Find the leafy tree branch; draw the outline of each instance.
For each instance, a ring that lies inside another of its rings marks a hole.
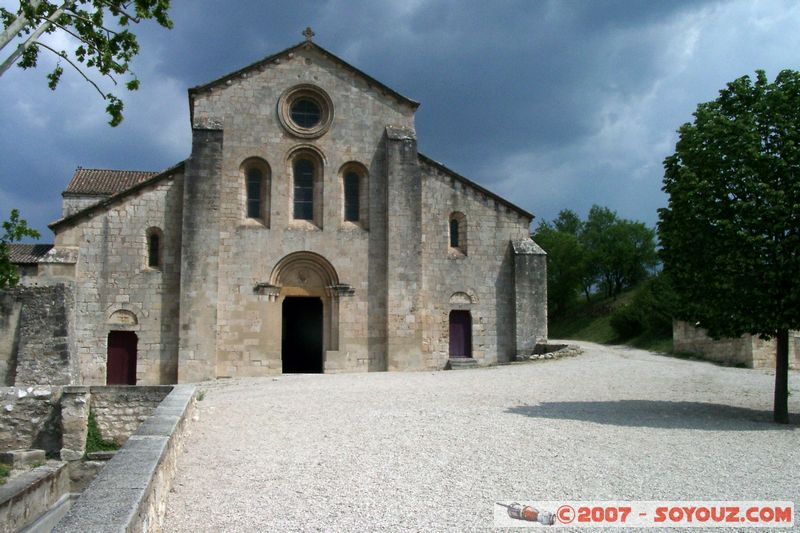
[[[108,103],[106,109],[112,126],[118,125],[123,119],[123,101],[113,93],[104,92],[88,70],[94,70],[102,77],[108,77],[114,85],[118,84],[116,76],[130,76],[123,86],[131,92],[139,88],[139,81],[129,65],[140,50],[138,41],[130,26],[150,19],[166,29],[173,27],[169,16],[170,0],[66,0],[62,3],[45,0],[28,0],[19,2],[19,8],[14,12],[0,7],[0,16],[4,29],[0,36],[0,51],[13,43],[19,42],[0,64],[0,77],[15,64],[24,69],[35,68],[38,64],[40,50],[45,49],[59,56],[59,63],[47,75],[48,85],[53,91],[58,87],[63,71],[60,60],[64,60],[92,85]],[[78,43],[70,53],[64,50],[57,51],[42,41],[42,37],[58,31],[67,34]]]

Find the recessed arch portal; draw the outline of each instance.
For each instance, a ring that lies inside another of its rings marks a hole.
[[[339,277],[333,265],[321,255],[306,250],[289,254],[277,262],[270,275],[270,284],[279,290],[278,302],[281,310],[280,330],[282,367],[284,372],[324,372],[327,352],[338,350],[339,303],[338,298]]]

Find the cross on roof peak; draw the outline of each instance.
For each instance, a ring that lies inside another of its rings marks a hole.
[[[306,41],[311,42],[313,37],[315,36],[315,34],[311,28],[309,25],[301,34],[305,37]]]

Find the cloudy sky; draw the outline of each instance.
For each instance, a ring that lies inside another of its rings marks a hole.
[[[312,25],[317,43],[395,90],[422,103],[416,116],[419,150],[548,221],[566,207],[585,215],[593,203],[608,206],[624,217],[654,225],[666,199],[661,191],[662,161],[674,148],[677,127],[690,120],[697,103],[714,99],[728,81],[764,68],[771,80],[782,68],[800,69],[800,2],[773,0],[746,1],[650,0],[632,1],[456,0],[173,0],[174,30],[167,31],[150,22],[137,29],[142,51],[133,65],[143,85],[137,93],[125,94],[125,121],[117,128],[108,127],[102,99],[78,76],[68,72],[55,93],[46,89],[45,68],[23,72],[15,67],[0,78],[0,219],[16,206],[43,235],[42,242],[53,242],[46,224],[60,217],[60,194],[77,166],[115,169],[160,170],[187,158],[190,152],[187,90],[302,41],[301,30]],[[16,9],[17,1],[0,0],[0,6]],[[56,35],[52,44],[63,46],[66,40]],[[43,55],[42,66],[54,64]]]

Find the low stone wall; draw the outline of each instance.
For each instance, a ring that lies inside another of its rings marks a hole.
[[[34,386],[36,387],[0,387],[0,451],[35,448],[45,450],[48,455],[55,456],[59,453],[61,446],[60,403],[62,387]]]
[[[674,321],[673,326],[673,349],[677,352],[683,352],[696,354],[704,359],[732,366],[743,366],[753,368],[774,368],[776,357],[776,343],[774,339],[766,341],[751,335],[743,335],[737,338],[724,338],[716,340],[708,336],[707,331],[684,321]],[[789,337],[789,366],[793,369],[800,369],[800,333],[790,330]]]
[[[74,504],[65,518],[61,520],[53,531],[63,533],[160,531],[164,515],[167,496],[176,467],[176,460],[184,438],[186,427],[193,413],[195,400],[195,387],[191,385],[177,385],[154,411],[153,415],[144,422]]]
[[[18,531],[31,524],[70,492],[70,482],[67,464],[59,462],[38,467],[13,478],[0,488],[0,533],[10,533]]]
[[[89,388],[91,397],[90,404],[101,435],[106,440],[111,440],[121,445],[129,438],[146,419],[150,417],[159,404],[172,390],[173,386],[93,386]]]

